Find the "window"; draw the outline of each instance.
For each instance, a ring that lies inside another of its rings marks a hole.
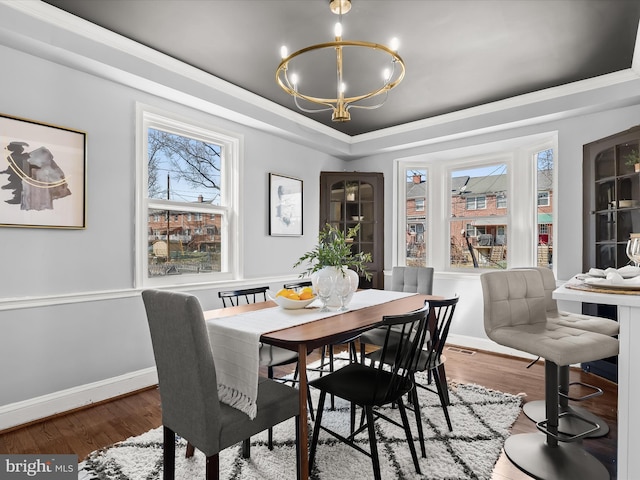
[[[239,171],[240,137],[215,131],[192,122],[138,106],[138,174],[139,194],[137,204],[140,227],[137,231],[137,254],[136,281],[138,285],[156,285],[214,281],[232,278],[237,272],[237,249],[230,240],[236,237],[236,200]]]
[[[507,258],[507,249],[502,245],[497,245],[496,239],[500,232],[504,237],[507,221],[505,207],[498,212],[498,196],[505,196],[508,189],[507,165],[503,162],[470,168],[455,169],[450,172],[450,197],[449,201],[451,214],[449,229],[451,254],[449,266],[457,268],[506,268]]]
[[[471,210],[486,209],[486,196],[478,196],[476,197],[466,197],[465,202],[466,200],[466,210]]]
[[[435,151],[396,161],[396,203],[398,222],[392,250],[392,262],[395,266],[416,264],[433,266],[437,271],[472,272],[516,266],[552,265],[553,251],[554,159],[557,136],[554,132],[502,140],[498,142],[465,146],[452,150]],[[425,198],[425,212],[417,212],[413,205],[416,198]],[[417,224],[424,225],[423,243],[419,245]],[[540,200],[544,205],[538,205],[538,193],[543,193],[546,201]]]
[[[538,206],[549,206],[550,204],[550,194],[547,190],[543,192],[538,192]]]
[[[426,217],[425,213],[427,192],[426,174],[426,170],[406,169],[403,173],[404,184],[402,188],[404,193],[401,210],[399,217],[403,219],[404,226],[403,230],[406,234],[403,240],[405,263],[409,266],[426,266],[425,249],[426,251],[426,235],[425,231]]]
[[[551,267],[552,263],[553,247],[553,214],[552,197],[554,164],[553,157],[553,150],[547,149],[536,153],[535,158],[537,166],[537,221],[538,225],[537,258],[537,266]]]

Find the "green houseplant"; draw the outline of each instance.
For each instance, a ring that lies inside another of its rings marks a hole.
[[[302,255],[294,265],[294,268],[307,263],[307,270],[300,276],[310,275],[326,267],[334,267],[340,269],[343,267],[349,267],[363,274],[368,281],[371,277],[371,273],[367,272],[365,264],[372,261],[371,254],[362,252],[352,253],[351,245],[360,228],[360,224],[348,229],[346,233],[334,226],[326,224],[324,228],[319,232],[318,243],[313,250],[309,251]]]
[[[640,172],[640,152],[636,149],[632,149],[625,157],[625,164],[630,166],[634,166],[634,168],[636,172]]]

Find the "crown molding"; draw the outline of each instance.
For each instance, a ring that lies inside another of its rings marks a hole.
[[[640,28],[631,69],[542,90],[458,111],[351,137],[298,113],[150,48],[38,0],[0,0],[0,5],[29,18],[18,19],[32,28],[20,30],[9,18],[4,28],[0,20],[0,42],[19,49],[110,80],[142,90],[222,118],[288,139],[345,160],[365,157],[374,154],[406,150],[422,146],[511,128],[532,125],[609,108],[609,104],[623,105],[625,95],[629,104],[635,103],[640,89]],[[633,83],[632,94],[624,87]],[[30,24],[34,19],[39,24]]]

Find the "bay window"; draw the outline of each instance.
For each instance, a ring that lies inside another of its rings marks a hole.
[[[397,236],[393,265],[411,265],[434,266],[438,271],[467,272],[509,268],[513,266],[542,265],[551,266],[553,249],[553,230],[554,148],[556,140],[554,135],[541,135],[533,137],[509,140],[499,143],[429,154],[423,157],[397,161]],[[424,231],[418,243],[416,223],[420,223]],[[423,199],[425,207],[421,212],[416,207],[418,198]]]

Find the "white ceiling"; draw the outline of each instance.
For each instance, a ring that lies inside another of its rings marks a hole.
[[[351,122],[333,123],[329,112],[304,115],[349,135],[365,133],[630,68],[640,17],[640,0],[353,0],[353,9],[343,19],[345,39],[387,44],[393,35],[401,39],[400,54],[407,64],[406,79],[391,92],[385,105],[376,110],[351,110]],[[329,12],[328,0],[45,0],[50,4],[146,45],[283,106],[296,110],[292,98],[282,91],[275,82],[275,70],[280,60],[279,49],[284,43],[293,51],[314,44],[333,40],[333,26],[337,17]],[[326,71],[327,78],[315,75],[314,81],[326,83],[335,77],[335,71]]]

